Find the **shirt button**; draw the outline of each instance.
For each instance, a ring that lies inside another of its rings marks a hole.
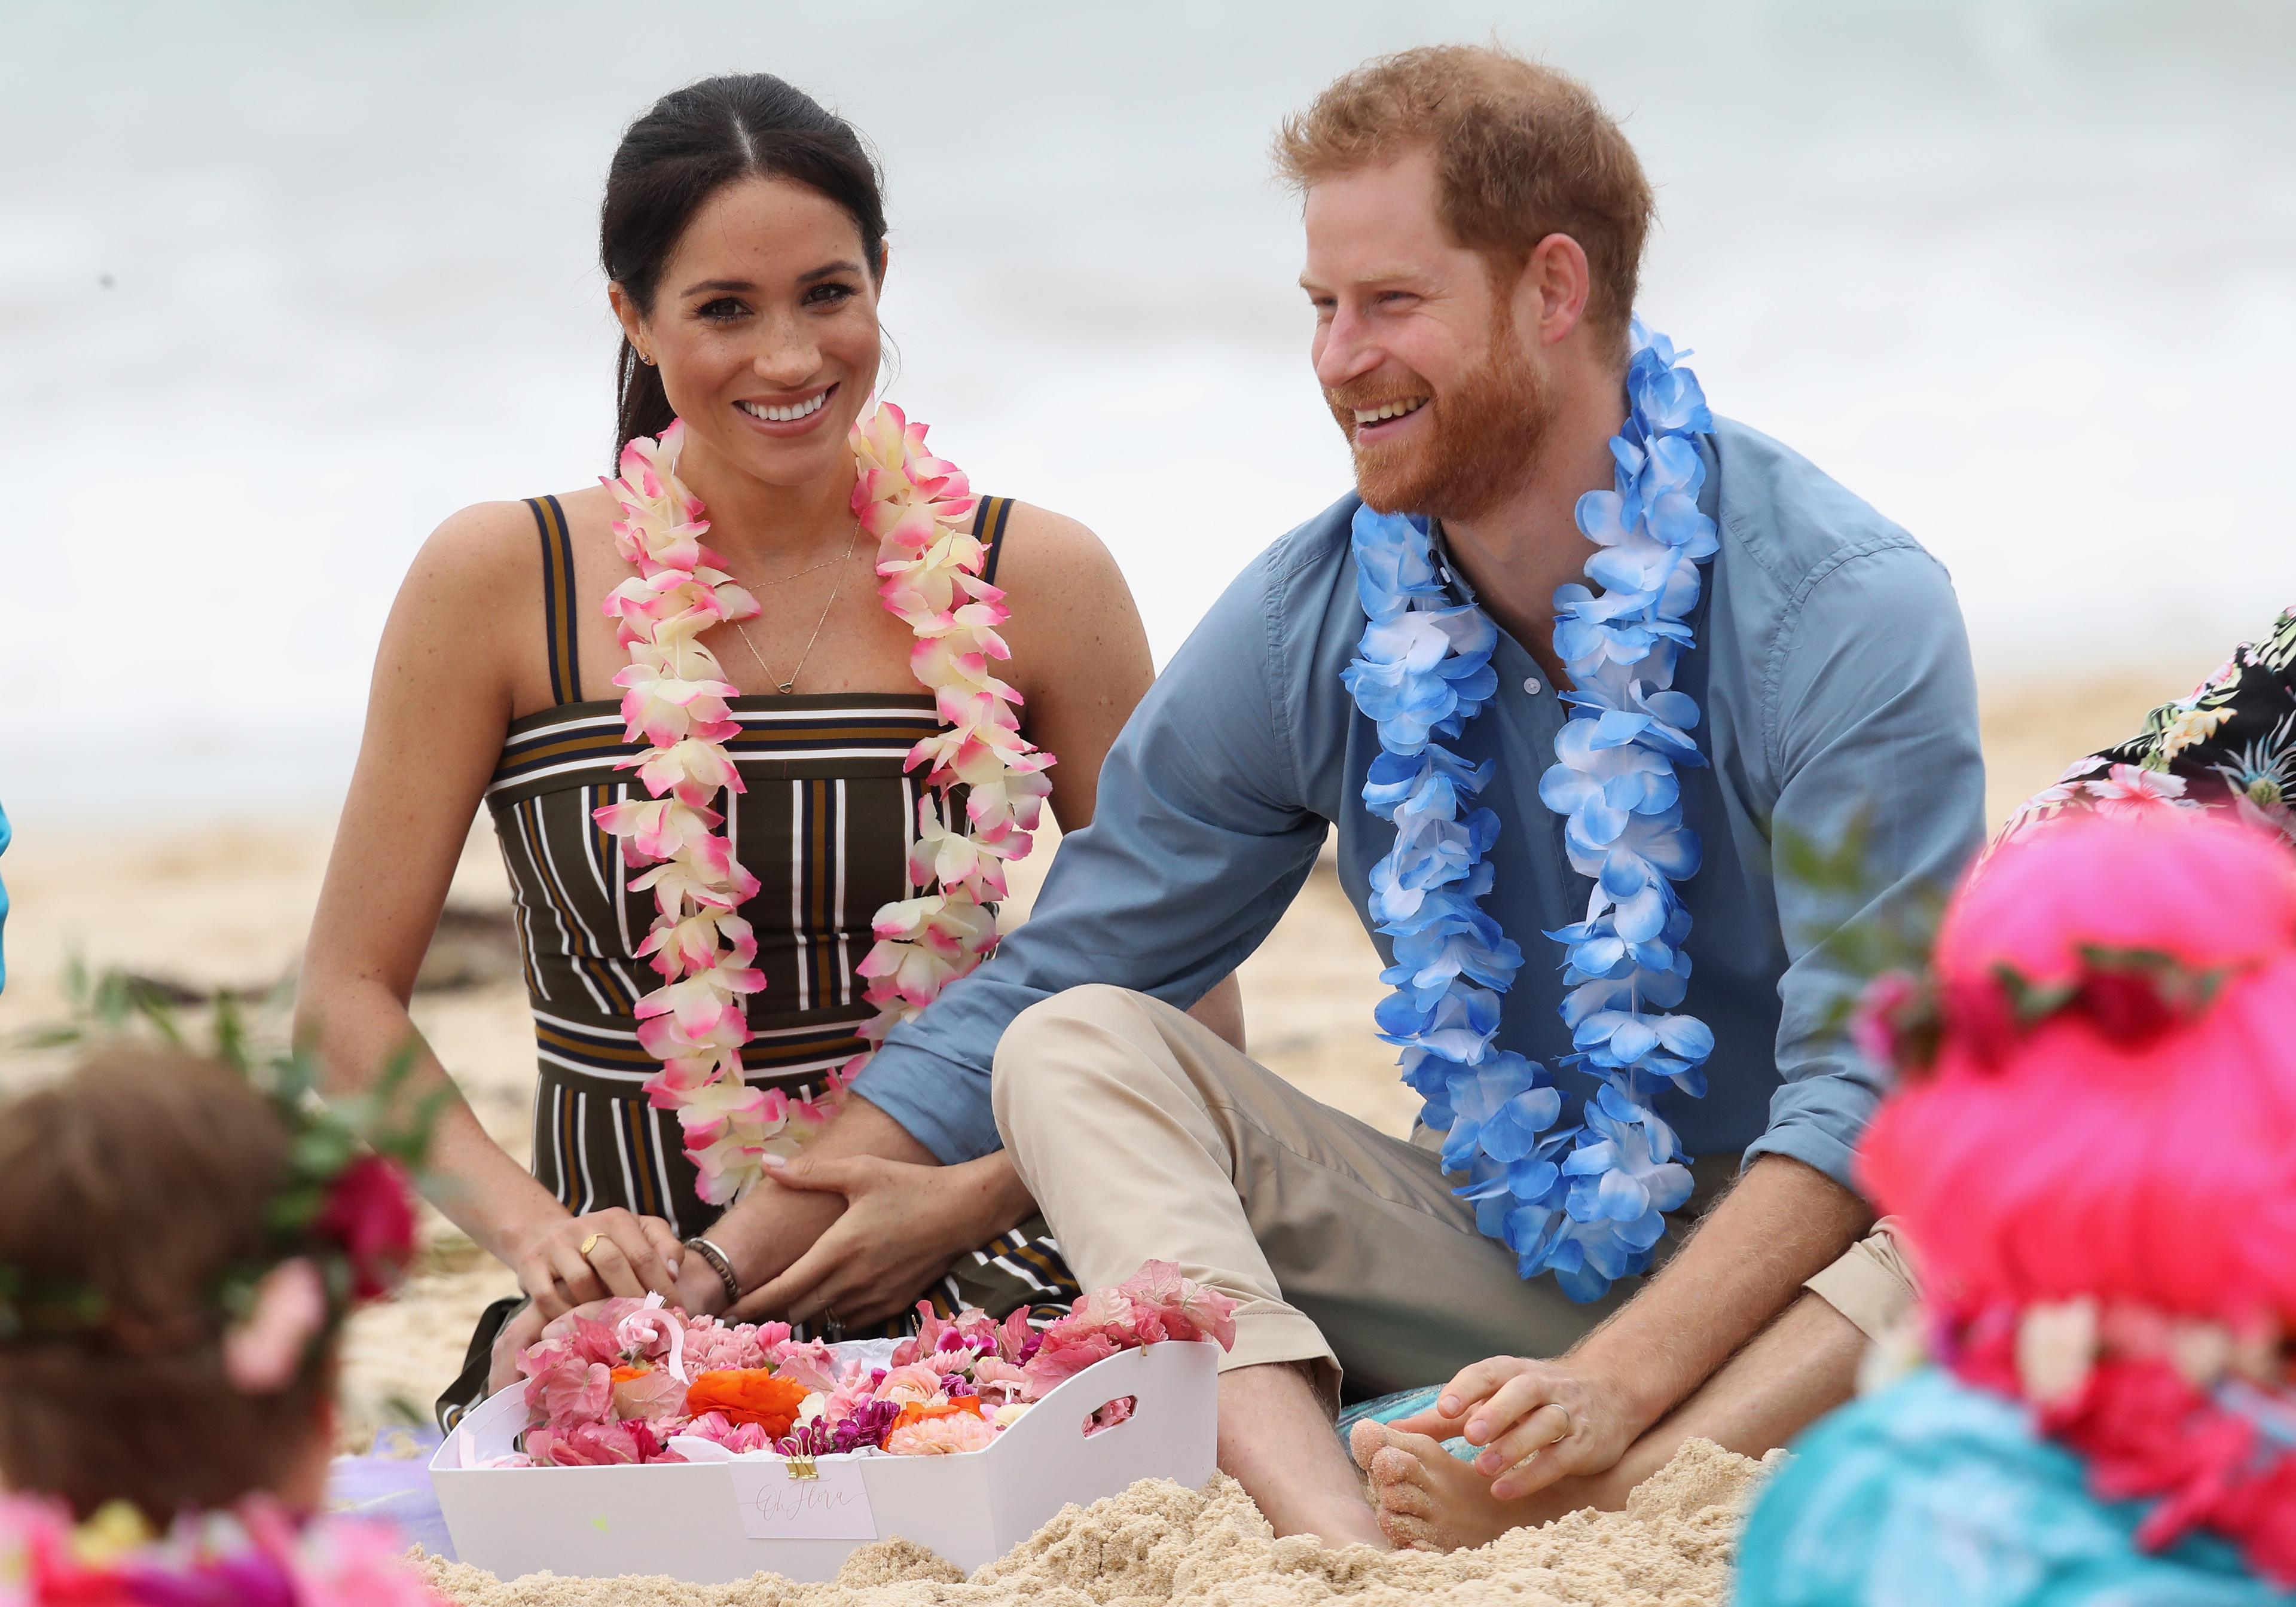
[[[1535,695],[1541,692],[1541,684],[1537,677],[1529,677],[1523,680],[1522,686],[1525,693]]]

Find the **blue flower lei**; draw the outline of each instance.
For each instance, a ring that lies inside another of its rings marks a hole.
[[[1455,603],[1442,581],[1427,520],[1358,509],[1351,529],[1358,591],[1368,622],[1342,681],[1382,742],[1362,789],[1366,809],[1396,827],[1395,847],[1370,873],[1370,915],[1393,946],[1375,1018],[1382,1039],[1401,1046],[1404,1079],[1424,1101],[1421,1119],[1443,1136],[1442,1167],[1464,1177],[1480,1231],[1508,1244],[1524,1278],[1550,1271],[1571,1300],[1589,1300],[1647,1267],[1665,1219],[1692,1192],[1687,1153],[1652,1103],[1664,1086],[1700,1097],[1714,1036],[1701,1021],[1672,1012],[1686,993],[1690,916],[1674,885],[1699,868],[1700,841],[1682,818],[1677,767],[1705,763],[1691,736],[1701,710],[1671,684],[1718,533],[1696,504],[1705,471],[1694,437],[1713,428],[1702,389],[1669,340],[1635,321],[1627,383],[1628,418],[1612,442],[1615,488],[1585,494],[1575,507],[1577,527],[1601,548],[1584,570],[1601,592],[1573,583],[1556,591],[1555,650],[1575,685],[1539,797],[1562,817],[1571,866],[1595,880],[1584,921],[1546,934],[1562,946],[1572,1053],[1556,1062],[1583,1066],[1600,1080],[1578,1124],[1559,1128],[1562,1102],[1543,1063],[1496,1046],[1502,1003],[1524,955],[1478,903],[1494,884],[1487,856],[1500,829],[1495,812],[1476,803],[1493,772],[1447,748],[1496,694],[1496,626],[1472,603]]]

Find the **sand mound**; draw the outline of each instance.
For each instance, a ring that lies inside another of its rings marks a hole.
[[[1170,1602],[1216,1607],[1280,1607],[1345,1599],[1364,1607],[1394,1607],[1431,1600],[1464,1604],[1505,1602],[1536,1607],[1718,1607],[1727,1599],[1729,1569],[1744,1504],[1776,1457],[1759,1463],[1694,1439],[1618,1513],[1578,1513],[1537,1530],[1519,1531],[1480,1550],[1447,1555],[1324,1550],[1305,1540],[1276,1540],[1239,1486],[1218,1474],[1200,1493],[1166,1481],[1144,1481],[1121,1496],[1064,1510],[1031,1540],[966,1582],[954,1567],[906,1540],[883,1541],[856,1551],[836,1581],[803,1586],[762,1573],[740,1585],[693,1586],[663,1578],[572,1579],[542,1574],[504,1583],[480,1570],[426,1558],[423,1565],[434,1589],[465,1607],[1145,1607]]]

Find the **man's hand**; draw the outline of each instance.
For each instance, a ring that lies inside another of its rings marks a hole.
[[[1461,1436],[1483,1449],[1473,1464],[1492,1480],[1491,1496],[1503,1502],[1531,1495],[1566,1475],[1591,1476],[1609,1471],[1646,1426],[1623,1392],[1570,1362],[1497,1357],[1471,1365],[1446,1385],[1433,1410],[1393,1423],[1396,1430],[1442,1439]]]
[[[844,1211],[787,1270],[746,1294],[728,1316],[735,1321],[771,1316],[799,1323],[831,1312],[840,1324],[857,1325],[888,1318],[907,1309],[958,1258],[1021,1218],[1029,1206],[1001,1153],[956,1167],[908,1164],[866,1155],[824,1158],[808,1152],[770,1171],[775,1185],[784,1189],[842,1195]]]
[[[1502,1501],[1533,1494],[1566,1475],[1595,1476],[1611,1471],[1634,1441],[1796,1300],[1801,1283],[1836,1258],[1864,1233],[1873,1219],[1864,1202],[1802,1162],[1767,1154],[1751,1166],[1679,1250],[1636,1296],[1565,1357],[1550,1362],[1503,1357],[1472,1365],[1445,1387],[1434,1410],[1398,1423],[1396,1428],[1445,1438],[1460,1435],[1485,1449],[1474,1465],[1494,1480],[1492,1495]]]

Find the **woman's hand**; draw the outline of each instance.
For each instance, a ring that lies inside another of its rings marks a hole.
[[[505,1244],[504,1258],[513,1269],[541,1321],[546,1322],[579,1305],[615,1296],[638,1298],[653,1291],[674,1302],[685,1252],[673,1227],[662,1218],[637,1215],[618,1208],[574,1216],[545,1218]]]
[[[959,1257],[1024,1218],[1029,1205],[1002,1152],[954,1167],[904,1163],[861,1154],[824,1159],[807,1154],[769,1169],[771,1182],[783,1188],[840,1193],[847,1209],[792,1265],[734,1305],[728,1319],[753,1321],[768,1316],[798,1323],[831,1312],[840,1324],[857,1325],[880,1321],[906,1310]]]

